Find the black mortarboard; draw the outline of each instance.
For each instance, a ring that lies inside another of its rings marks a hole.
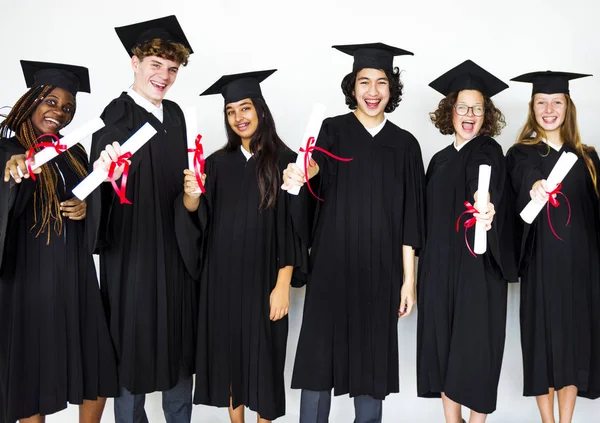
[[[165,17],[137,23],[130,25],[114,28],[118,36],[130,56],[133,56],[132,50],[135,46],[140,45],[155,39],[159,39],[166,41],[181,43],[192,53],[194,53],[175,15],[171,15]]]
[[[569,80],[592,76],[589,74],[584,74],[564,72],[556,72],[548,70],[528,73],[512,78],[511,81],[524,82],[533,83],[532,96],[538,93],[551,94],[559,94],[557,93],[569,94]]]
[[[210,87],[199,95],[222,94],[225,100],[225,104],[227,104],[247,98],[263,98],[259,82],[263,81],[276,71],[276,69],[270,69],[272,70],[257,71],[223,76]]]
[[[62,88],[69,92],[75,96],[77,92],[91,92],[90,86],[89,73],[86,67],[64,64],[20,60],[27,87],[43,85],[51,85]]]
[[[399,48],[380,43],[372,43],[368,44],[338,45],[332,47],[342,52],[354,56],[353,71],[359,71],[365,68],[369,68],[385,70],[393,70],[393,60],[394,56],[407,55],[414,55],[413,53]]]
[[[476,90],[482,93],[484,96],[491,97],[508,88],[508,85],[493,75],[470,60],[466,61],[453,68],[430,83],[429,86],[442,94],[446,96],[453,92],[457,92],[463,90]]]

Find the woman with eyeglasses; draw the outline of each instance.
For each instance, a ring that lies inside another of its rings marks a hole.
[[[515,143],[507,153],[507,165],[512,184],[517,194],[517,212],[532,200],[546,205],[531,224],[525,224],[518,235],[522,245],[519,264],[519,272],[521,277],[520,320],[525,396],[535,396],[543,423],[554,423],[554,402],[557,395],[560,423],[571,423],[577,396],[593,399],[600,397],[600,186],[598,180],[600,161],[594,148],[583,143],[578,129],[575,106],[569,93],[569,81],[591,75],[547,71],[524,74],[512,80],[533,83],[527,119]],[[561,155],[567,153],[576,154],[576,162],[558,187],[549,185],[546,180]]]
[[[434,81],[429,85],[444,95],[436,111],[430,114],[431,120],[443,135],[454,135],[454,142],[433,156],[426,173],[426,211],[427,239],[420,255],[417,291],[418,309],[418,396],[442,399],[446,423],[462,423],[461,406],[471,408],[470,423],[482,423],[496,408],[497,391],[505,339],[507,281],[516,279],[511,251],[512,243],[503,237],[508,224],[505,159],[500,145],[491,137],[499,134],[505,123],[503,115],[494,105],[490,97],[507,88],[506,84],[468,59]],[[492,166],[487,208],[478,202],[478,183],[479,167],[483,164]],[[469,227],[476,222],[481,223],[487,231],[487,251],[479,256],[472,251],[474,227]],[[466,201],[471,212],[467,212]]]

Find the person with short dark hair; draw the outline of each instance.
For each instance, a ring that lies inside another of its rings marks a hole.
[[[28,150],[40,151],[39,143],[55,143],[54,136],[61,138],[60,131],[72,121],[76,110],[76,92],[91,92],[87,68],[55,63],[21,61],[27,85],[30,89],[17,101],[0,126],[0,161],[5,164],[4,181],[0,183],[0,422],[44,423],[46,416],[64,409],[70,404],[79,404],[79,422],[84,423],[99,423],[107,397],[115,397],[119,394],[115,353],[104,312],[93,259],[86,249],[85,234],[86,202],[73,197],[71,190],[88,174],[88,158],[83,146],[77,144],[30,173],[35,161],[34,155],[28,163]]]
[[[192,407],[191,395],[197,320],[197,298],[195,285],[182,257],[175,235],[174,201],[182,193],[181,172],[188,164],[185,117],[177,104],[163,98],[174,83],[181,66],[186,65],[192,50],[175,16],[171,16],[115,29],[129,54],[134,75],[133,87],[111,102],[101,115],[107,126],[93,137],[91,155],[94,166],[108,170],[111,164],[120,158],[120,145],[147,122],[158,131],[154,137],[130,158],[125,197],[133,204],[122,204],[109,183],[105,183],[88,197],[89,209],[88,231],[91,250],[100,255],[100,279],[113,340],[119,359],[120,397],[115,400],[115,419],[117,423],[148,422],[144,408],[145,393],[162,391],[164,414],[169,423],[190,422]],[[114,179],[119,180],[124,169],[121,165],[115,170]]]
[[[411,313],[415,298],[414,251],[422,246],[424,234],[424,173],[420,147],[414,136],[387,120],[384,113],[394,111],[401,98],[402,90],[398,69],[393,67],[393,56],[413,53],[380,43],[334,47],[354,57],[353,71],[343,79],[342,88],[352,113],[325,119],[316,143],[318,147],[341,158],[351,158],[351,162],[342,162],[316,150],[307,177],[321,201],[314,212],[302,216],[303,202],[294,198],[294,216],[305,240],[312,234],[312,247],[303,318],[292,380],[292,388],[302,389],[300,423],[328,422],[332,387],[335,395],[349,394],[355,401],[356,422],[382,422],[382,401],[388,394],[399,391],[397,320]],[[283,189],[304,185],[305,172],[293,163],[284,172]]]
[[[491,98],[509,86],[472,61],[468,59],[431,82],[430,86],[445,96],[429,118],[443,135],[454,135],[453,143],[435,154],[429,164],[426,176],[427,238],[420,255],[417,287],[418,309],[417,346],[417,384],[419,397],[442,398],[446,423],[461,423],[461,406],[471,409],[469,423],[481,423],[496,409],[497,391],[504,349],[508,282],[517,280],[512,237],[511,192],[502,148],[492,137],[498,135],[505,124],[504,117]],[[491,165],[491,178],[485,208],[479,203],[478,180],[480,165]],[[486,229],[486,252],[478,255],[474,252],[473,229],[463,225],[470,220],[471,224],[477,222]],[[464,216],[466,201],[476,210]]]
[[[583,143],[579,132],[575,105],[570,94],[568,81],[592,75],[563,72],[541,71],[524,74],[511,80],[533,84],[527,119],[515,143],[506,154],[512,184],[517,194],[517,207],[520,212],[531,200],[540,203],[549,202],[530,225],[524,223],[517,235],[521,243],[519,270],[521,278],[520,320],[524,383],[523,395],[535,396],[543,423],[554,423],[554,395],[558,398],[559,422],[571,423],[577,396],[593,399],[600,398],[600,187],[598,180],[600,162],[597,151],[593,147]],[[559,187],[549,186],[547,178],[561,156],[566,153],[576,154],[577,160]]]

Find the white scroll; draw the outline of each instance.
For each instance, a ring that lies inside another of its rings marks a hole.
[[[547,185],[552,191],[561,183],[578,159],[576,154],[569,152],[563,152],[559,159],[547,178]],[[526,223],[531,224],[548,201],[540,202],[531,200],[523,210],[521,211],[520,216]]]

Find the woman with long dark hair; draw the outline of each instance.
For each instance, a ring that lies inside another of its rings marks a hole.
[[[76,108],[75,94],[79,91],[90,92],[87,68],[59,64],[21,61],[27,82],[30,88],[16,103],[0,127],[0,160],[5,163],[4,182],[0,182],[0,422],[41,423],[45,416],[64,409],[68,403],[80,405],[80,422],[99,423],[106,397],[118,395],[115,358],[102,305],[92,257],[85,247],[83,219],[86,215],[86,204],[72,196],[71,191],[87,174],[87,154],[81,145],[76,145],[29,175],[26,152],[41,142],[53,142],[49,134],[60,136],[59,131],[71,122]]]
[[[285,414],[285,389],[283,377],[287,337],[290,287],[293,269],[307,263],[307,251],[294,233],[288,208],[289,197],[279,189],[281,172],[288,162],[295,160],[295,154],[279,139],[271,113],[262,95],[259,83],[275,71],[263,71],[223,77],[202,95],[222,93],[226,101],[224,110],[227,144],[206,159],[205,193],[200,195],[196,174],[185,170],[185,193],[179,209],[180,221],[188,221],[189,227],[180,229],[178,235],[191,271],[201,280],[194,403],[229,408],[231,422],[244,422],[244,405],[258,413],[259,423],[273,420]]]
[[[546,202],[551,195],[558,202],[548,203],[531,224],[524,224],[522,232],[518,233],[521,240],[520,264],[521,290],[520,316],[525,396],[535,396],[543,423],[554,423],[554,398],[557,394],[560,423],[571,423],[577,395],[591,399],[600,397],[600,210],[598,172],[600,168],[598,154],[593,147],[583,144],[578,129],[575,106],[569,94],[569,80],[590,75],[546,71],[521,75],[512,80],[533,83],[527,120],[515,144],[507,153],[508,168],[513,186],[517,194],[517,207],[520,212],[529,201]],[[549,186],[546,180],[560,157],[565,151],[577,155],[577,160],[559,187]]]

